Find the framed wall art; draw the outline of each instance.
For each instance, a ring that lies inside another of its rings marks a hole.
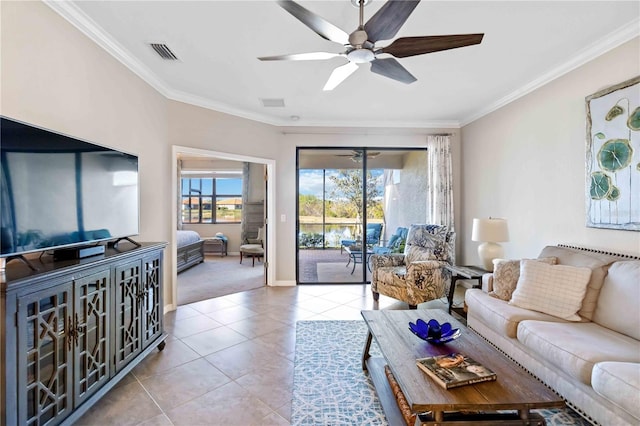
[[[586,204],[587,226],[592,227],[636,231],[640,231],[640,76],[634,78],[608,88],[586,97],[587,121],[586,164]]]

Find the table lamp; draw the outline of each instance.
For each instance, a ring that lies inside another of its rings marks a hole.
[[[509,241],[509,237],[507,223],[505,219],[488,217],[490,218],[473,218],[472,241],[477,241],[482,242],[478,248],[478,254],[483,264],[484,270],[493,271],[493,259],[504,257],[504,250],[498,242],[505,242]]]

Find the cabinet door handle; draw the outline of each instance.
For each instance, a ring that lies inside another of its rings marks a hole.
[[[78,340],[80,336],[80,334],[84,334],[86,331],[86,323],[84,324],[80,324],[80,321],[77,313],[76,312],[75,318],[75,322],[74,326],[75,330],[74,335],[74,339],[76,347],[78,346]]]
[[[75,337],[75,333],[76,333],[72,317],[70,315],[68,318],[67,316],[66,333],[66,341],[68,349],[68,350],[72,350],[73,343],[76,339]]]

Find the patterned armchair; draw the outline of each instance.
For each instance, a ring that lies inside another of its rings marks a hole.
[[[418,304],[443,297],[446,293],[450,284],[451,274],[443,265],[454,263],[455,249],[455,233],[445,226],[433,225],[411,225],[407,237],[404,254],[375,254],[370,257],[373,271],[371,284],[374,300],[379,300],[379,293],[408,303],[410,309],[415,309]]]

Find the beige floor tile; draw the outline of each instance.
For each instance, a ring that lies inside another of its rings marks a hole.
[[[163,351],[154,351],[150,354],[139,364],[132,370],[133,374],[140,380],[168,370],[190,361],[197,359],[200,355],[180,340],[174,340],[166,344]]]
[[[220,327],[222,324],[203,314],[199,314],[195,316],[180,320],[176,320],[170,333],[176,337],[181,339],[204,331]]]
[[[269,347],[255,340],[250,340],[238,344],[226,349],[221,350],[210,355],[205,358],[208,362],[232,379],[237,379],[256,370],[258,368],[287,368],[290,362],[289,359],[270,350]]]
[[[206,356],[215,352],[237,344],[247,340],[247,337],[233,330],[226,326],[223,326],[215,329],[202,332],[182,339],[183,342],[195,351],[201,356]]]
[[[272,332],[262,335],[252,341],[258,341],[267,347],[269,353],[274,353],[282,356],[287,357],[295,351],[295,325],[291,325],[293,326],[281,328]]]
[[[272,413],[270,414],[264,418],[260,424],[260,426],[286,426],[290,425],[289,421],[288,421],[279,414],[277,413]]]
[[[260,315],[243,320],[238,321],[228,325],[228,327],[238,332],[247,337],[252,339],[271,332],[285,327],[289,327],[289,324]]]
[[[162,410],[166,411],[200,396],[229,382],[231,379],[205,360],[200,358],[157,375],[156,375],[141,381],[144,387],[150,394]]]
[[[256,316],[258,313],[240,305],[236,305],[228,308],[221,309],[208,313],[207,316],[222,324],[226,325],[249,318]]]
[[[167,412],[167,415],[176,426],[216,425],[235,426],[257,425],[262,423],[265,418],[272,414],[272,410],[264,403],[236,383],[232,382]]]
[[[302,306],[299,307],[310,311],[317,314],[320,314],[326,311],[334,308],[340,305],[339,303],[333,302],[323,298],[319,297],[315,297],[315,298],[304,301]]]
[[[224,297],[219,298],[215,298],[193,303],[186,306],[199,312],[205,314],[213,312],[217,310],[232,307],[238,304]]]
[[[139,422],[137,426],[172,426],[173,424],[169,418],[164,413],[160,415],[159,415],[147,420],[140,423]]]
[[[134,425],[162,414],[162,411],[145,391],[141,384],[137,381],[112,389],[95,405],[86,412],[75,424],[76,426],[87,425],[94,425],[98,426],[107,425]]]
[[[275,410],[282,406],[292,399],[293,377],[293,362],[287,361],[289,363],[288,368],[283,366],[275,368],[271,368],[264,366],[260,366],[252,372],[241,377],[235,381],[237,383],[249,392]]]

